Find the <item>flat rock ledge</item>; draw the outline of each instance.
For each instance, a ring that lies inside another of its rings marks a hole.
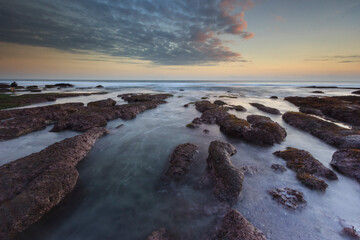
[[[0,239],[12,239],[17,233],[21,232],[40,219],[45,214],[62,201],[75,187],[79,174],[75,166],[85,157],[95,143],[98,138],[108,132],[103,128],[94,128],[82,134],[59,142],[51,145],[44,150],[16,160],[0,167]]]
[[[360,150],[356,149],[344,149],[335,152],[332,157],[331,166],[339,172],[347,176],[356,179],[360,184]]]
[[[283,159],[286,161],[286,166],[290,169],[297,173],[297,179],[301,182],[306,186],[312,189],[316,190],[325,191],[328,186],[324,180],[317,178],[318,177],[325,178],[331,180],[338,180],[336,173],[324,166],[320,161],[316,159],[307,151],[289,147],[283,151],[277,151],[272,154]]]
[[[177,182],[182,180],[183,178],[189,170],[195,159],[195,155],[198,153],[199,149],[200,148],[196,145],[191,143],[185,143],[177,146],[174,150],[171,156],[170,163],[169,161],[170,164],[168,168],[165,172],[164,176],[166,180],[175,181]]]
[[[349,129],[342,127],[330,122],[321,119],[317,117],[302,113],[296,112],[286,112],[282,117],[285,122],[290,125],[297,128],[307,132],[323,141],[328,144],[332,145],[339,148],[353,148],[360,149],[360,130]]]
[[[256,103],[251,103],[249,104],[261,111],[272,114],[277,115],[281,115],[281,113],[278,109],[266,106],[262,104]]]
[[[266,240],[265,235],[259,230],[255,227],[237,211],[232,208],[225,216],[222,220],[220,227],[216,233],[213,240]]]
[[[216,123],[220,126],[220,130],[226,134],[233,137],[240,138],[253,143],[260,145],[271,145],[282,142],[287,135],[286,131],[277,123],[273,121],[268,117],[257,115],[249,115],[246,120],[238,118],[234,115],[227,112],[229,108],[225,107],[219,106],[208,101],[200,101],[195,103],[195,106],[198,111],[203,112],[200,118],[195,118],[191,125],[193,127],[198,127],[202,123],[208,124],[212,124]],[[193,122],[196,120],[196,123]]]
[[[277,189],[270,190],[269,193],[275,201],[282,205],[288,209],[292,209],[293,210],[301,208],[305,206],[307,202],[306,201],[303,196],[303,193],[293,189],[289,188],[275,188]]]
[[[236,153],[236,150],[234,146],[228,143],[217,140],[210,143],[209,150],[209,155],[207,159],[207,170],[209,174],[215,185],[214,188],[214,194],[219,201],[225,202],[231,205],[235,204],[242,189],[242,185],[244,178],[244,173],[240,170],[236,168],[232,165],[230,157]]]

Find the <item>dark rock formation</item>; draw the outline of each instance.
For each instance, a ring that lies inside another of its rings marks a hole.
[[[105,88],[101,85],[97,85],[96,88]]]
[[[257,103],[251,103],[249,104],[264,112],[272,114],[281,115],[280,111],[277,109],[265,106],[265,105]]]
[[[189,104],[184,104],[183,107],[187,107],[185,108],[189,107]]]
[[[206,135],[207,134],[210,132],[208,129],[204,129],[203,131]]]
[[[266,240],[265,235],[261,231],[256,228],[237,211],[232,208],[225,216],[222,220],[220,227],[215,235],[214,240]]]
[[[236,202],[240,193],[242,189],[242,184],[244,177],[243,172],[233,166],[231,162],[230,156],[234,155],[236,151],[235,147],[228,143],[216,140],[218,141],[212,141],[209,147],[209,155],[207,159],[207,170],[213,180],[215,184],[214,189],[214,193],[217,198],[221,201],[226,202],[231,205]]]
[[[0,84],[0,89],[6,88],[10,88],[10,85],[9,84],[1,83]]]
[[[287,97],[284,99],[299,107],[303,107],[317,109],[321,111],[322,115],[326,116],[330,118],[350,124],[354,126],[360,126],[360,96],[347,96],[325,97],[316,97]]]
[[[161,101],[166,100],[164,99],[174,96],[170,94],[123,94],[117,96],[120,97],[124,100],[130,103],[139,102],[157,101]]]
[[[118,124],[120,125],[116,126],[116,129],[118,129],[124,126],[124,124]]]
[[[45,85],[45,88],[56,88],[58,86],[52,85]]]
[[[116,101],[110,98],[108,98],[108,99],[96,101],[90,102],[86,105],[89,107],[109,107],[114,106],[116,105]]]
[[[246,108],[240,105],[233,105],[232,104],[231,109],[237,110],[235,111],[245,112],[246,110]]]
[[[360,90],[356,90],[358,91],[353,91],[352,94],[356,94],[360,95]]]
[[[221,106],[226,105],[228,104],[221,100],[215,100],[214,103],[215,104]]]
[[[79,175],[75,167],[87,154],[98,138],[106,133],[105,128],[95,128],[83,134],[62,141],[54,144],[41,151],[19,159],[0,167],[0,239],[11,239],[13,236],[22,231],[38,220],[55,206],[59,204],[64,197],[74,189]]]
[[[146,240],[175,240],[174,236],[172,236],[165,228],[162,228],[155,230],[150,234]]]
[[[170,164],[164,175],[166,179],[176,181],[180,181],[186,175],[195,159],[196,158],[194,158],[199,149],[197,145],[190,143],[184,143],[186,144],[181,144],[176,147],[171,156],[170,163]]]
[[[287,148],[286,150],[274,152],[274,155],[280,157],[286,161],[286,166],[297,173],[297,179],[305,185],[311,189],[323,191],[329,186],[322,180],[314,176],[322,177],[331,180],[337,180],[338,178],[336,174],[331,170],[327,168],[319,161],[313,157],[310,153],[306,151],[293,148]]]
[[[278,164],[272,164],[271,167],[273,169],[276,171],[280,172],[284,172],[288,170],[282,165]]]
[[[310,93],[320,94],[324,94],[324,92],[322,91],[313,91]]]
[[[54,85],[57,87],[63,88],[74,87],[74,85],[67,83],[58,83]]]
[[[215,104],[214,104],[209,101],[199,101],[195,103],[195,107],[199,112],[203,112],[202,113],[211,109],[217,108],[219,106]]]
[[[282,117],[285,122],[295,127],[308,132],[314,136],[331,145],[341,148],[360,148],[360,131],[358,130],[347,129],[339,126],[335,124],[318,118],[307,114],[294,112],[286,112]]]
[[[278,99],[278,97],[276,96],[271,96],[270,99]]]
[[[332,167],[341,173],[349,177],[355,178],[360,184],[360,150],[356,149],[344,149],[338,151],[333,154],[331,163],[330,163]]]
[[[305,206],[306,205],[306,201],[303,196],[303,193],[293,189],[289,188],[275,188],[277,189],[270,190],[269,193],[272,197],[276,201],[284,206],[289,209],[297,209]]]

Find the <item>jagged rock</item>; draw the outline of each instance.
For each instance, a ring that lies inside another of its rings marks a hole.
[[[237,211],[232,208],[225,216],[222,220],[220,227],[215,235],[214,240],[266,240],[265,235],[259,230],[255,227]]]
[[[215,100],[214,103],[215,104],[221,106],[225,105],[228,104],[223,101],[219,100]]]
[[[306,205],[306,201],[303,196],[303,193],[293,189],[289,188],[275,188],[277,189],[270,190],[269,193],[272,197],[276,201],[284,206],[289,209],[297,209],[305,206]]]
[[[277,109],[265,106],[265,105],[257,103],[251,103],[249,104],[260,110],[264,112],[266,112],[272,114],[281,115],[280,111]]]
[[[313,190],[325,191],[328,186],[328,185],[325,181],[314,176],[310,174],[306,173],[301,173],[296,175],[297,179],[303,184]]]
[[[304,107],[317,109],[321,111],[322,115],[326,116],[330,118],[350,124],[354,126],[360,126],[360,96],[347,96],[325,97],[317,97],[311,96],[313,97],[287,97],[284,99],[299,107]]]
[[[106,99],[97,101],[90,102],[86,105],[89,107],[109,107],[114,106],[116,105],[116,101],[110,98]]]
[[[210,143],[209,150],[209,155],[207,159],[207,170],[213,180],[215,184],[214,189],[214,193],[217,198],[221,201],[226,202],[230,205],[234,204],[237,200],[240,193],[242,189],[242,184],[244,177],[244,173],[240,170],[234,167],[231,162],[230,156],[234,155],[236,151],[235,147],[228,143],[217,140]]]
[[[344,149],[338,151],[333,154],[331,163],[330,163],[332,167],[341,173],[349,177],[355,178],[360,184],[360,150],[356,149]]]
[[[193,162],[194,162],[196,153],[198,153],[199,148],[197,145],[190,143],[184,143],[186,144],[181,144],[176,147],[171,156],[170,163],[170,164],[164,175],[166,179],[176,181],[180,181],[186,174],[189,170]]]
[[[78,173],[75,167],[87,154],[98,138],[106,133],[105,128],[94,128],[81,135],[66,139],[60,142],[54,144],[41,151],[19,159],[0,167],[0,239],[11,239],[13,236],[22,231],[38,220],[55,206],[59,204],[64,197],[74,189],[78,178]]]
[[[273,169],[276,171],[280,172],[284,172],[288,170],[282,165],[278,164],[272,164],[271,167]]]
[[[284,121],[290,125],[300,129],[306,131],[325,142],[336,147],[343,148],[356,148],[360,149],[360,131],[341,127],[335,124],[318,118],[307,114],[295,112],[286,112],[282,117]]]
[[[176,238],[164,228],[160,228],[160,229],[155,230],[150,234],[146,240],[175,240]]]

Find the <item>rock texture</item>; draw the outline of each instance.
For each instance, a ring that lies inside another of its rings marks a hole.
[[[177,238],[174,238],[165,228],[162,228],[155,230],[150,234],[146,240],[174,240]]]
[[[360,126],[360,96],[337,96],[333,97],[287,97],[284,99],[303,109],[306,108],[310,108],[315,109],[321,112],[321,114],[330,118],[350,124],[354,126]]]
[[[307,114],[295,112],[286,112],[282,117],[284,121],[290,125],[305,131],[320,139],[325,142],[336,147],[343,148],[355,148],[360,149],[360,131],[341,127],[335,124],[318,118]]]
[[[356,149],[345,149],[337,151],[333,154],[331,163],[330,163],[332,167],[341,173],[349,177],[351,177],[355,179],[360,183],[360,150]]]
[[[244,177],[244,173],[240,170],[234,167],[231,162],[230,156],[234,155],[236,151],[235,147],[228,143],[216,140],[210,143],[209,150],[209,155],[207,159],[207,170],[215,184],[214,189],[214,193],[217,198],[221,201],[226,202],[230,205],[234,204],[237,200],[240,193],[242,189],[242,184]]]
[[[303,196],[303,193],[293,189],[289,188],[275,188],[277,189],[270,190],[269,193],[275,201],[276,201],[282,205],[289,209],[293,209],[294,210],[305,206],[306,205],[306,201]]]
[[[130,93],[132,94],[126,94],[118,95],[118,97],[120,97],[124,100],[130,103],[139,102],[157,101],[161,101],[173,96],[172,94],[136,94]]]
[[[328,186],[325,181],[316,177],[320,177],[325,178],[331,180],[337,180],[338,178],[336,174],[331,170],[327,168],[319,161],[313,157],[310,153],[306,151],[293,148],[287,148],[286,150],[274,152],[274,155],[281,158],[285,160],[287,167],[296,172],[297,174],[297,179],[301,182],[306,186],[312,189],[317,190],[324,191]]]
[[[271,167],[272,169],[278,172],[284,172],[288,170],[282,165],[278,164],[277,164],[272,164]]]
[[[221,225],[214,238],[214,240],[266,240],[266,238],[262,232],[256,228],[236,210],[232,209],[225,216],[222,220]]]
[[[265,105],[257,103],[251,103],[249,104],[256,108],[264,112],[277,115],[281,115],[280,111],[277,109],[265,106]]]
[[[164,175],[166,179],[176,181],[180,181],[186,174],[189,170],[195,159],[196,158],[194,158],[199,149],[197,145],[190,143],[184,143],[186,144],[181,144],[176,147],[171,156],[170,163],[170,164]]]
[[[75,167],[87,154],[98,138],[106,133],[105,128],[95,128],[80,135],[66,139],[60,142],[54,144],[39,152],[17,160],[0,167],[0,239],[10,239],[19,232],[22,231],[38,220],[55,206],[59,204],[64,197],[74,189],[78,178],[78,173]]]

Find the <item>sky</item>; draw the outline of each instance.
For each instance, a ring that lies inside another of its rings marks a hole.
[[[305,0],[299,1],[277,0],[34,0],[0,0],[0,79],[38,79],[171,80],[270,80],[300,81],[305,80],[360,81],[360,0]]]

